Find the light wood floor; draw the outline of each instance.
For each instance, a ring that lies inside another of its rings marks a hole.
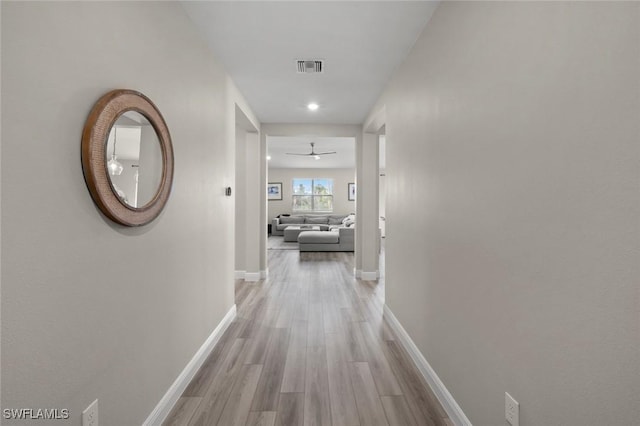
[[[353,276],[353,253],[302,253],[292,250],[269,250],[269,279],[255,283],[236,282],[237,317],[173,409],[165,425],[229,426],[236,425],[303,425],[366,426],[373,425],[426,426],[453,425],[400,346],[383,318],[378,285],[374,282],[355,280]]]

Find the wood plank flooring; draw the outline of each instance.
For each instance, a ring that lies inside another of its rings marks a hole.
[[[270,278],[256,283],[236,282],[236,300],[238,315],[171,412],[164,425],[193,426],[262,426],[356,426],[387,425],[446,426],[452,423],[399,344],[382,315],[382,303],[377,295],[382,291],[380,283],[353,279],[353,253],[300,253],[295,250],[268,250]]]

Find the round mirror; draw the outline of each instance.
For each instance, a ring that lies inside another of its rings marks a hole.
[[[115,90],[103,96],[94,106],[85,125],[82,141],[82,158],[83,170],[89,190],[96,204],[107,217],[123,225],[130,226],[139,226],[148,223],[157,217],[166,203],[171,190],[173,173],[173,152],[169,131],[163,118],[156,106],[146,97],[140,93],[130,90]]]
[[[162,176],[162,153],[160,143],[154,128],[145,116],[135,111],[126,111],[119,117],[110,130],[105,151],[108,176],[113,190],[122,202],[131,207],[142,207],[151,202],[160,187]]]

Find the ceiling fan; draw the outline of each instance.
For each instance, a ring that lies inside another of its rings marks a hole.
[[[317,152],[317,154],[314,150],[315,143],[314,142],[310,142],[311,148],[311,152],[306,154],[300,153],[286,153],[287,155],[308,156],[314,157],[316,160],[320,159],[320,155],[336,154],[336,151],[326,152]]]

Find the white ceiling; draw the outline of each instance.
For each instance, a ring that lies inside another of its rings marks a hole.
[[[271,158],[269,161],[269,168],[355,168],[356,163],[355,158],[355,142],[354,138],[344,137],[267,137],[267,146],[268,154]],[[309,153],[311,150],[310,142],[315,142],[315,152],[323,152],[336,151],[336,154],[322,155],[318,161],[310,156],[295,156],[285,154],[287,153]]]
[[[361,124],[396,68],[406,57],[437,5],[435,1],[206,1],[202,2],[184,1],[182,5],[205,39],[216,58],[220,61],[245,97],[254,112],[262,123],[308,123]],[[298,74],[295,65],[296,59],[324,59],[324,72],[320,74]],[[310,102],[317,102],[321,107],[315,112],[308,111],[306,105]]]

